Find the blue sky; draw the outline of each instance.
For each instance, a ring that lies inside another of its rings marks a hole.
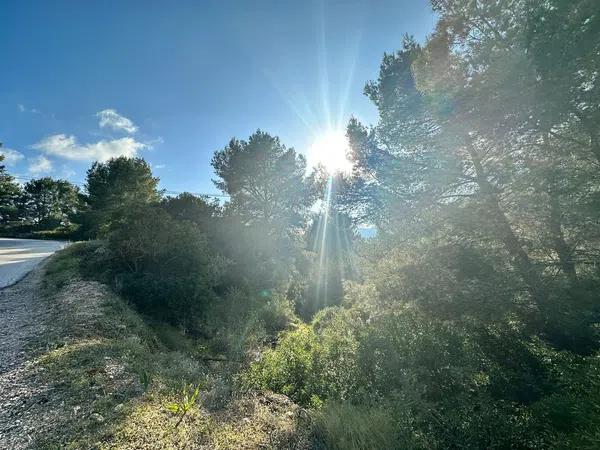
[[[4,142],[9,172],[24,178],[48,175],[82,182],[92,160],[119,154],[140,155],[151,163],[162,187],[172,191],[215,192],[210,157],[233,137],[245,139],[258,127],[279,136],[285,144],[303,152],[329,128],[343,128],[351,114],[368,123],[375,122],[376,111],[362,93],[365,82],[376,77],[382,53],[396,51],[405,32],[422,41],[436,22],[425,0],[410,0],[204,1],[75,1],[47,1],[7,0],[0,2],[0,56],[0,141]]]

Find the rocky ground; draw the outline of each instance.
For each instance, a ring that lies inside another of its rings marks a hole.
[[[44,404],[48,402],[49,388],[38,378],[40,367],[33,363],[34,356],[44,343],[43,337],[48,334],[51,323],[52,312],[40,294],[40,285],[43,274],[43,267],[39,267],[29,274],[20,283],[0,290],[0,448],[13,449],[27,448],[34,439],[35,435],[44,431],[45,423],[40,421],[40,412],[46,410]]]
[[[81,390],[87,394],[82,396],[74,385],[80,386],[79,372],[87,370],[92,378],[96,373],[76,358],[79,348],[90,346],[90,353],[95,353],[94,343],[99,339],[84,340],[93,332],[102,314],[101,304],[109,297],[108,289],[99,283],[71,278],[59,289],[48,289],[47,266],[53,264],[51,260],[38,267],[17,284],[0,290],[0,449],[54,448],[52,442],[63,442],[89,425],[104,420],[93,408],[100,387],[86,384]],[[126,382],[131,384],[131,375],[122,374],[122,363],[115,368],[112,360],[103,355],[99,357],[115,389],[126,391],[121,384]],[[90,448],[87,444],[76,448]]]

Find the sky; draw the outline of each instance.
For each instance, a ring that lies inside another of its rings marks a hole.
[[[368,124],[376,122],[376,110],[362,92],[366,82],[377,77],[382,55],[397,50],[405,32],[422,42],[436,22],[426,0],[295,0],[227,0],[163,1],[141,0],[54,1],[3,0],[0,4],[0,134],[7,170],[21,181],[46,175],[82,183],[92,162],[120,155],[145,157],[161,181],[161,188],[175,192],[216,193],[210,159],[215,151],[223,148],[233,136],[244,140],[258,128],[279,136],[284,144],[304,153],[328,130],[343,129],[351,115]]]

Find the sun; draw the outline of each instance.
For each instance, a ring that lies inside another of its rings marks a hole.
[[[348,160],[347,155],[349,147],[348,141],[343,131],[332,131],[318,137],[310,147],[307,154],[307,160],[309,167],[315,167],[320,164],[326,169],[329,174],[341,173],[350,173],[353,164]]]

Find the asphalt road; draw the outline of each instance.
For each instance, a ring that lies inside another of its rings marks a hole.
[[[65,242],[42,240],[0,238],[0,288],[16,283],[45,258],[49,256],[56,251],[64,247]]]

